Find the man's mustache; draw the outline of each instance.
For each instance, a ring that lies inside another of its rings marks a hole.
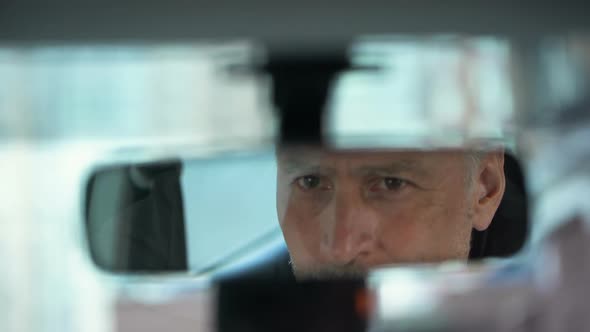
[[[291,264],[295,275],[298,280],[323,280],[346,279],[354,279],[365,278],[368,273],[368,269],[359,266],[355,264],[336,265],[332,264],[323,264],[320,266],[301,268]]]

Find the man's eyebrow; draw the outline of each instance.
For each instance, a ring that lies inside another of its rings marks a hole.
[[[279,157],[278,160],[279,167],[283,170],[288,174],[298,172],[303,170],[310,171],[319,170],[319,162],[310,162],[302,160],[298,158],[284,157]]]
[[[419,175],[427,175],[428,171],[423,167],[422,163],[415,160],[411,160],[399,160],[388,162],[380,163],[382,164],[365,165],[357,167],[352,170],[352,173],[356,175],[364,176],[377,173],[395,174],[398,173],[413,173]]]
[[[375,174],[389,174],[410,173],[418,175],[427,175],[428,173],[427,169],[419,161],[408,159],[364,165],[356,167],[349,171],[356,176],[365,176]],[[317,160],[308,161],[298,158],[288,157],[279,159],[280,168],[288,174],[300,172],[320,172],[320,170],[325,172],[336,171],[331,168],[322,167]]]

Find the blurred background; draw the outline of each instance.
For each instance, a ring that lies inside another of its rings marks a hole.
[[[257,38],[191,41],[166,40],[154,43],[109,42],[107,37],[72,43],[59,39],[36,43],[26,32],[35,22],[25,23],[21,41],[6,31],[0,34],[0,193],[0,261],[6,265],[0,281],[0,331],[107,331],[115,329],[113,306],[124,282],[135,277],[112,277],[99,270],[91,261],[84,232],[82,198],[86,179],[95,167],[119,161],[142,160],[152,157],[189,156],[205,159],[212,155],[224,157],[204,163],[195,171],[202,179],[200,191],[193,193],[201,202],[186,211],[205,220],[192,235],[204,247],[219,253],[218,258],[207,255],[190,257],[191,264],[202,267],[215,265],[251,239],[267,235],[272,248],[282,245],[274,211],[274,160],[272,155],[279,120],[271,99],[270,77],[236,69],[264,64],[268,49]],[[352,62],[359,66],[372,66],[378,69],[351,71],[339,76],[330,93],[325,130],[329,144],[339,147],[452,147],[483,139],[499,140],[522,159],[533,208],[531,247],[568,212],[584,210],[585,176],[585,150],[588,137],[586,112],[576,106],[587,98],[590,63],[590,40],[583,34],[547,35],[537,39],[482,35],[436,33],[356,36],[348,51]],[[230,223],[244,215],[219,207],[215,189],[224,186],[206,176],[208,170],[225,168],[228,175],[261,173],[261,179],[239,179],[227,181],[253,181],[251,195],[243,200],[261,199],[273,208],[268,210],[252,209],[247,223]],[[0,27],[18,27],[9,14],[18,12],[18,7],[8,7],[0,17]],[[145,301],[162,298],[164,290],[143,287],[140,294]],[[39,20],[39,29],[68,11],[49,10],[46,20]],[[563,131],[575,134],[563,150]],[[192,287],[207,287],[207,278],[195,280]],[[240,153],[255,154],[259,159],[239,158]],[[46,30],[48,35],[59,35],[60,27]],[[222,234],[228,242],[219,242],[211,234]],[[196,175],[187,170],[183,182]]]

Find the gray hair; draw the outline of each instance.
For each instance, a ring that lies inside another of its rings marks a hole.
[[[485,154],[485,152],[477,150],[473,150],[465,152],[465,159],[467,167],[466,178],[466,185],[470,187],[473,183],[474,178],[477,174],[478,167]]]

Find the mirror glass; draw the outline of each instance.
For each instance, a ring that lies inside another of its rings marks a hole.
[[[228,272],[258,275],[293,275],[300,279],[364,275],[369,268],[400,264],[474,260],[491,257],[511,257],[522,247],[527,234],[527,208],[523,174],[515,156],[503,149],[370,149],[344,150],[304,147],[280,147],[263,153],[170,159],[104,165],[92,170],[86,186],[85,209],[87,237],[92,258],[100,268],[114,272],[188,271],[195,274]]]

